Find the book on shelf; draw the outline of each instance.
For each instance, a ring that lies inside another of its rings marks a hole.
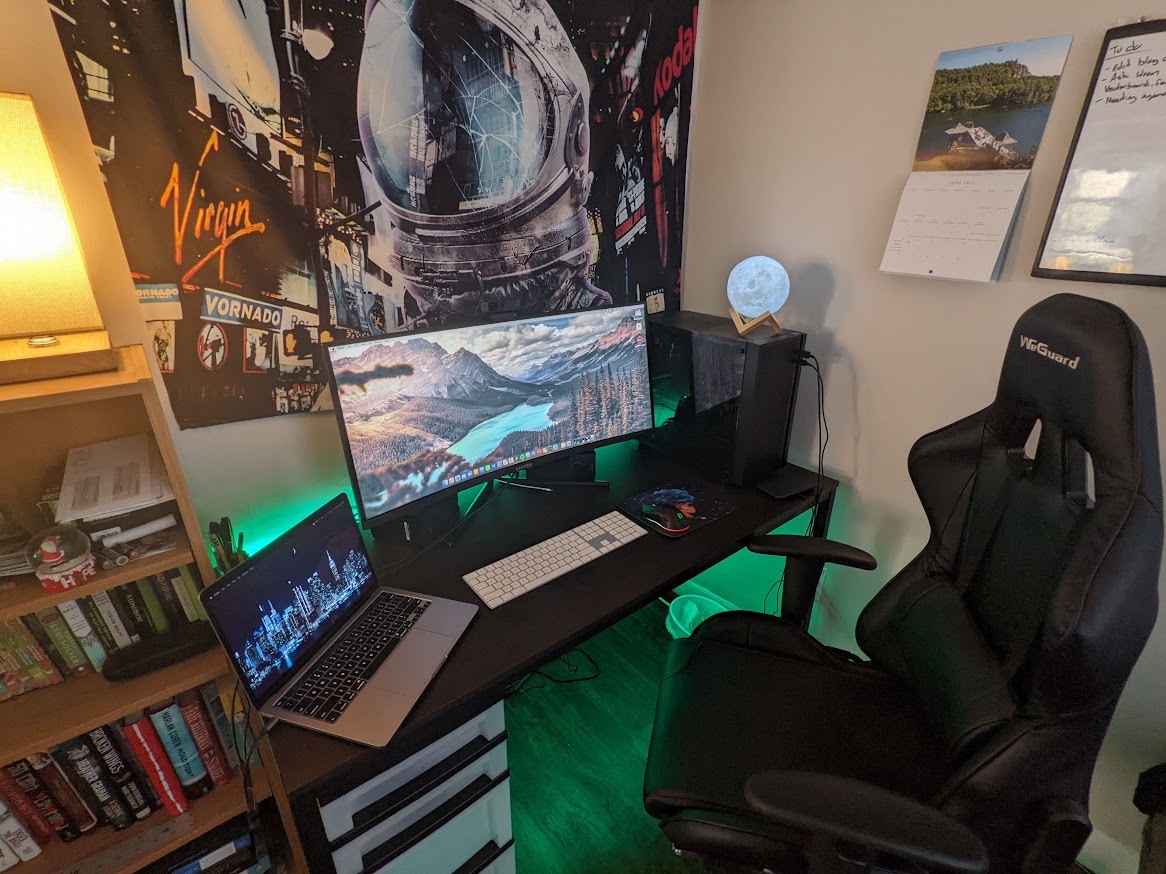
[[[188,691],[179,695],[176,702],[193,739],[199,756],[203,762],[211,779],[213,786],[218,787],[230,781],[232,775],[228,770],[226,758],[210,719],[199,695],[196,691]]]
[[[168,625],[172,630],[188,625],[190,621],[166,572],[159,572],[150,578],[155,593],[160,604]]]
[[[169,630],[170,626],[168,618],[154,587],[152,578],[144,578],[136,581],[132,584],[140,596],[151,624],[157,633],[163,633]]]
[[[4,688],[4,697],[11,697],[35,689],[61,682],[64,678],[19,618],[0,622],[0,683]]]
[[[254,865],[266,864],[256,871],[268,871],[270,863],[267,856],[257,861],[255,842],[249,829],[245,815],[238,815],[192,839],[185,845],[144,868],[139,874],[230,874],[251,871]]]
[[[80,644],[57,607],[49,607],[36,611],[34,617],[55,646],[69,670],[63,673],[75,676],[81,676],[91,672],[92,666]]]
[[[98,813],[104,822],[117,830],[124,829],[135,821],[122,801],[121,796],[93,747],[84,737],[77,737],[58,745],[53,754],[78,792],[91,808]]]
[[[35,804],[21,789],[7,767],[0,771],[0,801],[4,802],[6,807],[15,813],[36,839],[46,843],[52,839],[53,829],[45,817],[38,809]]]
[[[189,596],[196,614],[196,621],[209,621],[209,617],[206,612],[199,597],[199,593],[201,588],[197,568],[190,564],[180,566],[177,570],[185,589]]]
[[[8,650],[6,643],[0,628],[0,686],[4,698],[14,697],[36,688],[36,684],[27,668],[16,655]]]
[[[28,861],[40,855],[41,847],[26,826],[2,800],[0,800],[0,841],[7,845],[21,861]]]
[[[138,639],[147,639],[152,637],[157,633],[150,621],[148,611],[139,591],[134,584],[126,584],[110,589],[108,593],[118,614],[129,631],[131,638],[136,635]]]
[[[82,649],[94,670],[99,671],[107,656],[107,652],[82,610],[81,605],[75,600],[68,600],[60,603],[57,607],[61,615]]]
[[[94,593],[91,599],[105,625],[109,631],[118,649],[125,648],[141,640],[140,635],[131,632],[123,622],[108,591]]]
[[[81,834],[87,833],[98,825],[98,820],[92,809],[85,802],[55,760],[46,753],[36,753],[29,756],[26,760],[49,791],[62,811]]]
[[[82,613],[92,629],[96,634],[106,654],[113,652],[121,648],[116,640],[112,631],[104,620],[100,611],[91,597],[80,597],[75,600]]]
[[[78,837],[80,833],[72,821],[59,805],[49,789],[27,760],[21,760],[5,766],[4,770],[23,794],[32,804],[51,830],[48,834],[39,833],[34,829],[34,837],[38,837],[41,843],[47,843],[53,835],[65,842],[70,841]]]
[[[45,686],[63,682],[64,677],[45,651],[20,618],[8,619],[8,626],[10,634],[20,651],[35,667],[34,676],[38,672],[43,679]]]
[[[113,737],[116,746],[123,759],[132,772],[140,789],[148,802],[154,810],[162,809],[162,804],[153,787],[149,775],[139,760],[130,743],[124,725],[120,720],[104,726]]]
[[[19,620],[28,632],[40,647],[56,669],[64,677],[70,676],[71,671],[70,666],[34,614],[23,615]]]
[[[242,760],[243,755],[239,747],[247,748],[250,728],[247,724],[246,715],[244,693],[238,691],[238,684],[231,679],[218,686],[218,695],[228,721],[232,727],[232,738],[236,747],[236,751]],[[260,761],[258,753],[258,744],[250,747],[250,763],[252,767],[257,767]]]
[[[248,870],[256,858],[250,833],[243,833],[199,857],[179,866],[170,868],[169,874],[234,874]]]
[[[194,740],[177,704],[171,704],[152,708],[147,711],[182,786],[188,798],[193,799],[207,793],[214,787],[206,767],[198,753]]]
[[[9,846],[0,838],[0,872],[5,871],[18,865],[21,860]]]
[[[136,759],[147,774],[154,792],[168,813],[177,817],[189,809],[189,803],[177,774],[154,727],[152,720],[142,712],[125,717],[122,724],[128,742]]]
[[[117,746],[114,734],[107,727],[99,727],[88,732],[86,737],[101,760],[111,781],[119,791],[123,804],[134,819],[140,820],[149,817],[155,809],[146,793],[138,782],[136,775],[122,756]]]
[[[180,570],[176,568],[165,572],[166,576],[187,621],[191,623],[200,621],[200,612],[195,606],[198,601],[197,592],[192,599]]]
[[[234,725],[227,716],[218,693],[217,683],[213,681],[204,685],[198,690],[219,739],[229,769],[234,770],[239,768],[240,760],[236,747],[236,742]]]

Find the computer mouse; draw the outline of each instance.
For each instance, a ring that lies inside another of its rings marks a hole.
[[[666,532],[675,533],[686,531],[690,528],[687,518],[674,506],[666,504],[654,504],[642,504],[641,514],[645,520]]]

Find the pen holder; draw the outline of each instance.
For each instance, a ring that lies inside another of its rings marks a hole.
[[[248,557],[243,548],[244,537],[241,531],[236,535],[229,517],[222,517],[218,522],[212,521],[208,527],[210,546],[210,553],[218,575],[222,576],[245,561]]]

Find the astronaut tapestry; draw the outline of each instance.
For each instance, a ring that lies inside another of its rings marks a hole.
[[[181,428],[316,410],[328,403],[321,346],[333,340],[643,302],[659,294],[667,307],[678,307],[687,145],[697,22],[697,0],[48,0],[74,79],[148,326],[147,335]]]
[[[652,424],[643,306],[631,306],[412,334],[329,348],[353,470],[366,520],[472,479],[574,447],[647,430]]]

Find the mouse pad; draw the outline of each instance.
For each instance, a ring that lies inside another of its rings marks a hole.
[[[701,489],[679,484],[667,484],[630,497],[621,504],[619,509],[643,526],[664,536],[671,538],[682,537],[726,515],[734,509],[732,505],[706,496]],[[642,508],[650,504],[673,506],[683,516],[687,526],[682,530],[676,531],[663,530],[659,525],[645,519]]]

